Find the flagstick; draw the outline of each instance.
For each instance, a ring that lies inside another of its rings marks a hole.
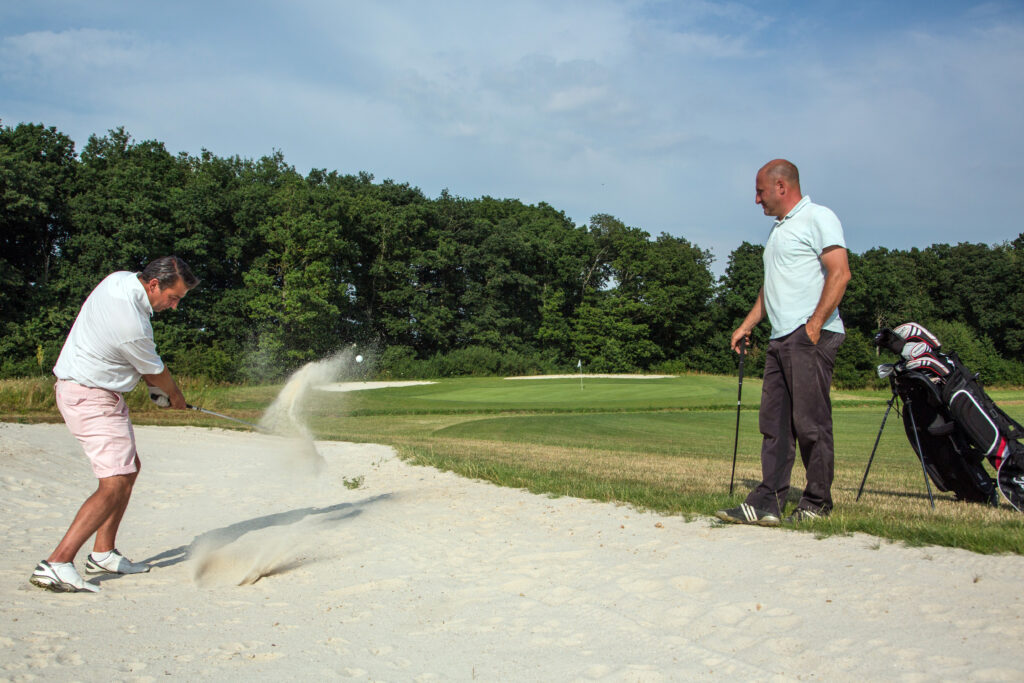
[[[580,387],[582,391],[584,389],[583,382],[583,374],[582,363],[581,358],[578,362],[578,366],[580,370]]]

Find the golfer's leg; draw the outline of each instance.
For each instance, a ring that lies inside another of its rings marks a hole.
[[[127,480],[122,502],[115,508],[97,530],[93,547],[94,552],[100,553],[109,551],[116,547],[116,537],[121,520],[130,501],[134,483],[141,469],[141,463],[136,455],[135,463],[137,468],[135,472],[128,475],[123,475]]]
[[[134,477],[130,475],[116,475],[98,480],[98,488],[82,505],[65,535],[48,559],[51,562],[72,562],[80,549],[92,534],[96,532],[118,509],[123,510],[127,503]]]
[[[823,331],[817,345],[811,343],[801,328],[794,350],[793,391],[793,409],[794,423],[802,459],[806,469],[807,482],[799,506],[806,509],[830,511],[832,507],[831,487],[834,476],[834,446],[830,397],[830,389],[836,353],[845,335]]]
[[[781,513],[789,487],[789,476],[795,456],[790,414],[791,403],[780,352],[782,345],[777,339],[769,343],[765,366],[759,415],[759,427],[763,437],[761,454],[762,482],[745,498],[748,504],[777,515]]]

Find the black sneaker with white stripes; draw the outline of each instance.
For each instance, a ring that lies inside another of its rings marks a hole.
[[[765,510],[758,509],[746,503],[742,503],[739,507],[717,511],[716,516],[720,519],[726,522],[744,524],[754,524],[764,526],[779,526],[780,520],[778,516]]]
[[[825,517],[827,516],[827,512],[813,510],[808,508],[798,508],[783,520],[787,523],[796,524],[803,522],[808,522]]]

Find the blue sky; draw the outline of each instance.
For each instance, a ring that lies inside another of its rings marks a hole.
[[[715,255],[718,274],[741,241],[763,242],[771,223],[752,202],[755,170],[768,159],[786,156],[800,167],[805,194],[837,211],[855,253],[877,246],[905,249],[941,242],[1001,243],[1024,232],[1018,200],[1024,175],[1024,2],[715,2],[604,0],[549,2],[428,1],[356,2],[315,0],[224,2],[35,1],[0,4],[0,118],[6,126],[28,121],[57,127],[82,147],[90,136],[123,125],[137,140],[160,139],[170,151],[256,158],[280,150],[301,173],[315,167],[409,182],[434,198],[446,187],[454,195],[506,197],[551,204],[580,225],[599,212],[650,232],[682,236]]]

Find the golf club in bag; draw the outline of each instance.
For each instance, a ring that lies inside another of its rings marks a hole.
[[[952,491],[958,500],[998,505],[999,493],[1017,510],[1024,511],[1024,445],[1020,441],[1024,436],[1024,428],[1001,410],[982,388],[976,375],[965,367],[955,352],[943,353],[938,339],[926,329],[915,323],[906,323],[893,329],[884,328],[875,336],[876,345],[900,356],[899,362],[879,366],[879,375],[888,377],[893,394],[890,406],[898,397],[903,403],[903,418],[906,434],[929,480],[941,491]],[[878,443],[877,439],[857,497],[862,492]],[[988,475],[983,463],[987,460],[997,474],[996,479]]]

